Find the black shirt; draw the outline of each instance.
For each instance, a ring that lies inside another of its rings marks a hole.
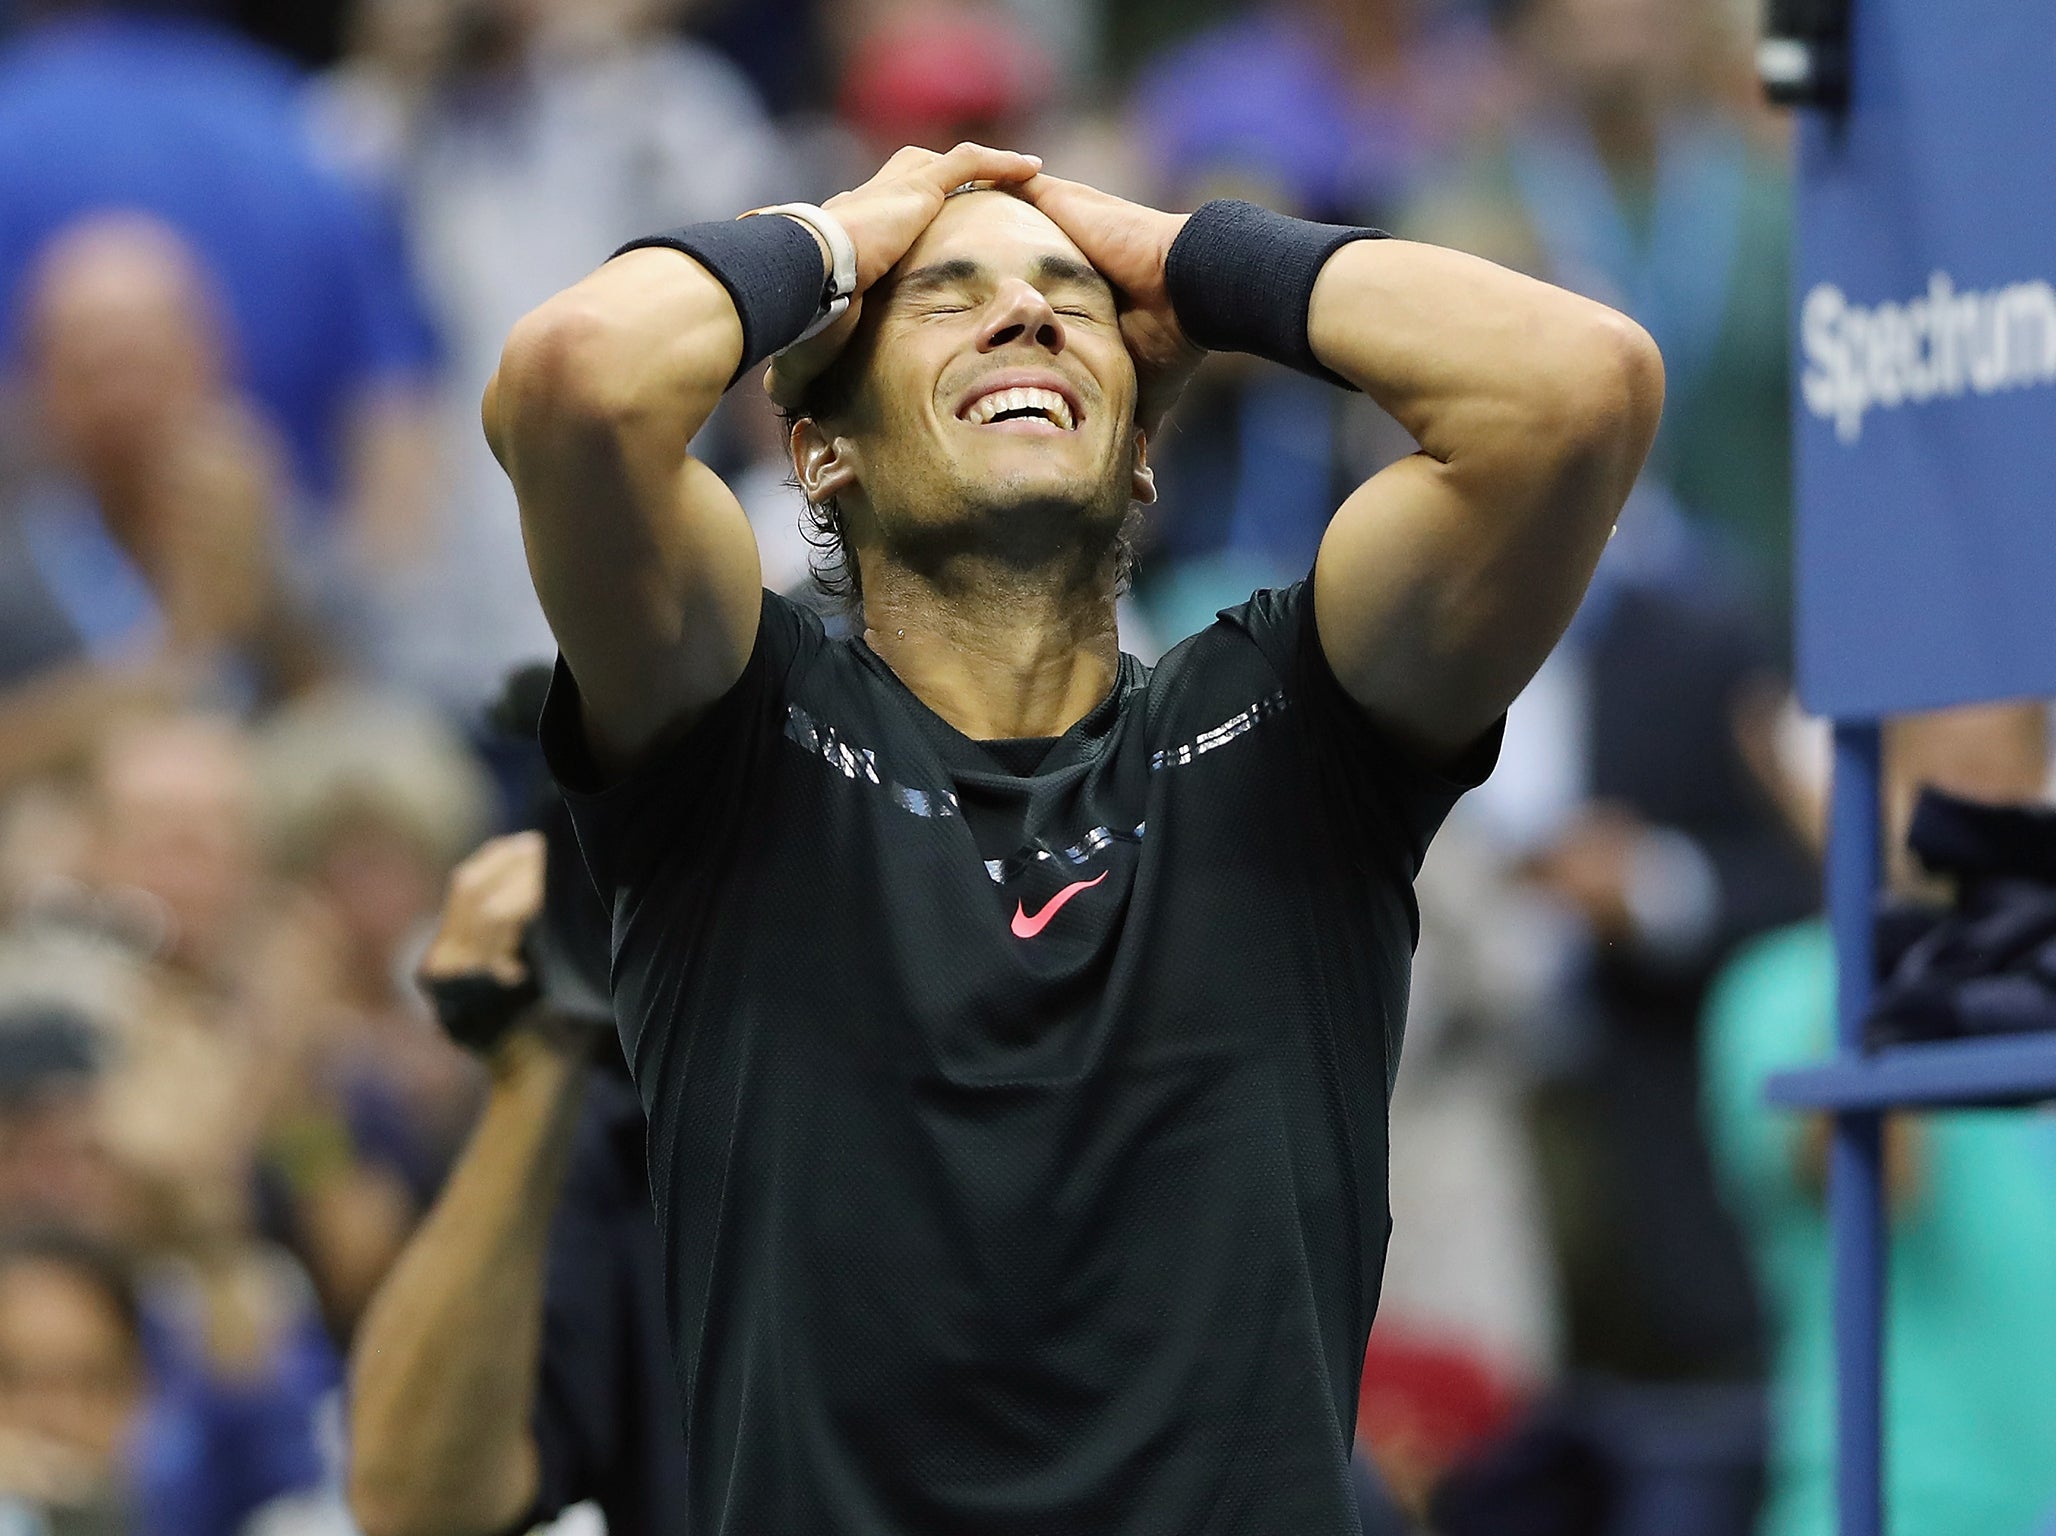
[[[1462,788],[1396,747],[1339,689],[1314,638],[1309,585],[1260,594],[1147,669],[1125,656],[1112,693],[1022,776],[927,709],[861,641],[828,641],[814,616],[770,594],[744,677],[692,730],[605,792],[589,793],[573,683],[561,667],[542,732],[614,922],[614,1003],[650,1125],[650,1162],[688,1430],[691,1529],[766,1536],[1354,1536],[1348,1466],[1359,1373],[1387,1243],[1386,1120],[1416,921],[1410,886],[1429,836]]]
[[[605,1514],[609,1536],[674,1536],[683,1531],[686,1484],[683,1421],[670,1365],[658,1247],[645,1166],[645,1128],[641,1103],[620,1069],[595,1067],[551,1232],[542,1353],[532,1427],[540,1457],[537,1503],[516,1529],[523,1531],[586,1499],[594,1500]]]

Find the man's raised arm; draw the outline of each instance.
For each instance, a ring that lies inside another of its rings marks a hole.
[[[1320,642],[1340,682],[1359,703],[1434,756],[1449,756],[1470,743],[1508,707],[1567,627],[1653,438],[1663,398],[1662,364],[1653,342],[1635,322],[1599,304],[1458,252],[1280,217],[1244,203],[1213,202],[1190,216],[1161,213],[1052,176],[1039,176],[1020,191],[1064,228],[1124,295],[1123,333],[1141,368],[1174,390],[1204,347],[1252,353],[1358,386],[1412,433],[1422,451],[1382,470],[1347,500],[1325,533],[1314,576]]]
[[[511,332],[481,411],[488,441],[515,486],[531,572],[542,606],[580,689],[589,744],[603,770],[624,768],[662,731],[685,723],[735,683],[753,647],[761,604],[758,553],[743,510],[716,475],[686,452],[742,361],[743,332],[736,305],[709,270],[680,251],[652,248],[624,252],[523,318]]]
[[[683,727],[733,685],[749,660],[761,610],[760,571],[754,539],[736,498],[686,447],[739,373],[795,340],[813,318],[835,264],[827,240],[798,220],[772,217],[677,230],[650,248],[626,250],[522,319],[510,335],[481,411],[488,442],[515,486],[536,592],[582,694],[587,740],[603,772],[621,771],[661,734]],[[826,205],[854,245],[858,296],[903,254],[934,216],[949,188],[970,180],[1020,181],[1040,168],[1031,157],[963,144],[945,154],[903,149],[871,181]],[[824,361],[855,321],[856,303],[809,347]]]
[[[1308,312],[1308,340],[1318,362],[1366,392],[1412,433],[1421,451],[1380,471],[1347,499],[1324,535],[1316,566],[1315,597],[1321,643],[1338,679],[1358,702],[1432,753],[1447,755],[1467,745],[1505,710],[1568,626],[1655,434],[1663,395],[1663,367],[1654,343],[1635,322],[1599,304],[1458,252],[1394,239],[1343,244],[1321,267]]]

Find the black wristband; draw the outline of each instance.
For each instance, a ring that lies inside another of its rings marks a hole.
[[[540,996],[532,965],[524,982],[510,986],[487,972],[473,972],[438,978],[420,978],[419,985],[431,1004],[444,1031],[462,1048],[488,1056]]]
[[[1388,238],[1380,229],[1322,224],[1283,216],[1247,202],[1222,199],[1206,203],[1191,215],[1166,254],[1166,286],[1180,325],[1189,339],[1207,350],[1249,353],[1349,387],[1315,358],[1308,337],[1308,312],[1315,283],[1328,258],[1343,245],[1362,239]]]
[[[826,288],[821,248],[812,232],[796,220],[779,214],[694,224],[632,240],[615,251],[614,256],[642,247],[667,247],[691,255],[725,287],[735,305],[743,331],[742,357],[730,384],[773,353],[795,341],[820,312]]]

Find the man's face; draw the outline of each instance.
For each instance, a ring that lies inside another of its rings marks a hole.
[[[821,428],[833,440],[846,482],[825,488],[845,503],[857,547],[878,546],[916,566],[967,549],[1031,568],[1076,555],[1093,561],[1111,547],[1132,498],[1150,496],[1135,419],[1136,371],[1120,335],[1113,291],[1060,229],[1036,209],[1002,192],[954,196],[900,264],[864,297],[864,313],[844,366],[855,370],[850,402]]]

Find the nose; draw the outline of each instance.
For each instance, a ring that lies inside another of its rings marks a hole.
[[[994,296],[980,347],[981,352],[992,352],[1019,341],[1027,341],[1053,354],[1061,353],[1065,345],[1065,330],[1047,297],[1030,282],[1012,277],[1004,282]]]

